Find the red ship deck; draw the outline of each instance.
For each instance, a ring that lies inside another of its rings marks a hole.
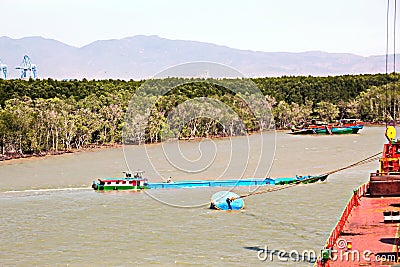
[[[398,237],[400,224],[394,222],[386,223],[384,221],[383,211],[395,211],[400,210],[400,197],[388,197],[380,198],[362,197],[360,200],[360,205],[353,209],[336,243],[333,248],[333,258],[324,266],[391,266],[400,266],[397,264],[395,265],[396,243]],[[347,248],[351,245],[351,250]]]

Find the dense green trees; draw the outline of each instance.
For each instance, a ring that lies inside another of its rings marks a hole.
[[[25,81],[19,80],[0,80],[0,137],[1,155],[8,152],[23,153],[35,153],[73,149],[95,144],[113,144],[122,142],[122,134],[125,123],[144,121],[142,126],[137,123],[133,128],[125,132],[126,137],[134,143],[143,142],[158,142],[166,138],[187,138],[199,136],[224,136],[241,134],[247,131],[256,131],[271,126],[271,121],[258,122],[259,118],[265,116],[268,109],[254,113],[247,102],[261,103],[263,99],[272,107],[276,126],[281,129],[314,119],[333,120],[346,117],[357,117],[366,121],[377,122],[392,120],[400,112],[398,75],[378,75],[350,75],[331,77],[293,77],[215,80],[171,78],[160,80],[139,81],[105,80],[59,81],[50,79]],[[138,114],[124,117],[131,99],[137,98],[136,105],[146,110],[148,117]],[[261,91],[263,96],[249,95],[248,90],[255,84]],[[179,120],[170,114],[179,114],[185,120]],[[189,101],[193,101],[191,107],[184,106]],[[204,99],[211,100],[204,103]]]

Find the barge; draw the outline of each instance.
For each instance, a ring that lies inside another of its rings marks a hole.
[[[297,183],[302,183],[306,184],[309,183],[322,182],[326,180],[329,174],[317,175],[314,176],[310,175],[289,177],[275,178],[253,178],[239,179],[219,180],[215,179],[199,180],[195,180],[173,181],[169,179],[165,182],[148,182],[148,178],[144,178],[144,171],[136,171],[133,176],[130,172],[125,172],[125,177],[121,178],[101,178],[93,181],[92,188],[97,191],[120,190],[132,190],[137,191],[147,189],[167,189],[188,188],[211,187],[230,187],[253,186],[276,185],[281,185]]]

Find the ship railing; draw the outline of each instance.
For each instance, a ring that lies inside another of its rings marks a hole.
[[[372,173],[371,172],[370,177],[376,177],[390,175],[400,175],[400,172],[379,172],[375,173]]]
[[[354,208],[360,204],[359,202],[360,198],[366,194],[369,187],[369,182],[363,184],[354,191],[352,196],[349,200],[346,206],[341,215],[339,220],[334,228],[331,233],[327,241],[324,246],[323,250],[332,250],[337,241],[341,234],[349,216]],[[321,267],[325,266],[326,259],[322,259],[320,254],[314,266]]]

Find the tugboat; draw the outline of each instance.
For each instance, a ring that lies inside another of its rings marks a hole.
[[[375,172],[370,174],[369,182],[362,185],[354,191],[343,212],[338,222],[332,231],[315,265],[319,267],[348,266],[399,266],[400,258],[400,238],[399,238],[400,226],[400,139],[396,139],[396,131],[394,126],[388,126],[385,135],[389,142],[384,145],[382,156],[379,161],[379,169]]]
[[[144,189],[148,189],[148,179],[143,177],[144,171],[135,171],[133,177],[131,172],[124,172],[126,177],[120,178],[108,178],[98,179],[97,181],[93,181],[92,188],[97,191],[120,190],[131,190],[138,191]]]

